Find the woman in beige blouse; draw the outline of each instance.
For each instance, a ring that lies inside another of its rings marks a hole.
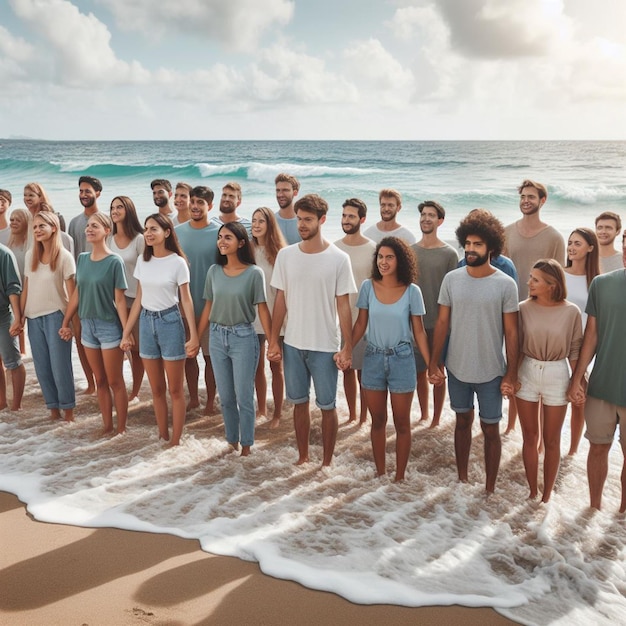
[[[529,298],[520,304],[520,346],[519,387],[516,396],[523,437],[523,460],[532,500],[538,495],[538,449],[540,422],[539,413],[540,401],[543,406],[542,434],[545,447],[544,468],[544,482],[542,502],[548,502],[557,476],[560,460],[560,438],[567,407],[566,392],[570,376],[567,361],[574,370],[582,341],[582,327],[580,311],[577,306],[565,300],[566,292],[564,271],[559,263],[552,259],[543,259],[536,262],[531,270],[528,282]]]

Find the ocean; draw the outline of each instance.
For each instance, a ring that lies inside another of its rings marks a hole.
[[[576,457],[564,458],[553,498],[547,506],[528,501],[519,428],[504,439],[501,467],[495,494],[485,499],[481,430],[475,423],[469,485],[457,482],[453,443],[454,416],[446,403],[438,430],[420,423],[416,399],[413,406],[413,447],[404,484],[376,478],[367,428],[341,425],[333,467],[321,471],[320,411],[313,410],[311,463],[297,468],[293,428],[287,408],[279,430],[271,431],[261,419],[252,455],[245,459],[228,452],[220,417],[189,416],[181,447],[168,450],[158,441],[146,382],[139,403],[130,407],[128,433],[106,440],[95,438],[101,424],[95,398],[80,396],[74,424],[50,423],[36,383],[27,386],[23,413],[0,412],[0,489],[17,494],[37,520],[91,527],[114,527],[196,538],[204,551],[258,562],[264,573],[339,594],[353,602],[367,604],[490,606],[522,624],[596,625],[626,623],[626,516],[618,515],[622,453],[617,444],[612,447],[602,513],[588,510],[585,439]],[[91,173],[104,181],[102,208],[118,193],[131,196],[144,216],[153,211],[149,182],[155,176],[208,185],[218,192],[229,179],[243,184],[243,215],[260,205],[274,206],[273,178],[280,170],[295,174],[302,183],[301,193],[317,192],[328,200],[332,210],[324,229],[329,240],[340,238],[340,205],[346,197],[359,196],[369,203],[372,221],[377,219],[377,191],[385,186],[400,189],[405,201],[400,221],[418,232],[416,203],[427,198],[439,199],[448,211],[443,237],[453,240],[456,223],[469,209],[483,205],[507,223],[518,217],[516,186],[526,177],[546,183],[551,193],[542,215],[566,235],[575,226],[590,225],[601,210],[624,210],[626,142],[47,142],[2,140],[0,187],[11,190],[18,208],[24,183],[37,180],[46,188],[56,209],[69,218],[78,213],[77,178]],[[388,468],[394,467],[394,429],[388,425]],[[337,403],[341,423],[348,418],[342,391]],[[569,447],[568,416],[562,437],[563,454]],[[77,387],[85,386],[76,362]],[[28,362],[28,380],[34,381],[32,363]]]
[[[142,218],[155,211],[149,184],[155,177],[210,186],[218,194],[229,179],[239,182],[244,190],[240,213],[249,217],[257,206],[276,207],[273,180],[282,171],[295,175],[301,182],[300,195],[316,192],[328,201],[330,210],[324,232],[331,241],[342,236],[340,217],[343,200],[357,196],[369,206],[369,224],[378,220],[378,191],[388,186],[399,190],[404,198],[399,221],[419,233],[417,204],[426,199],[436,199],[447,209],[447,218],[440,232],[446,240],[454,240],[454,232],[461,218],[472,208],[485,207],[507,224],[519,218],[517,186],[527,177],[547,184],[550,198],[542,210],[543,217],[567,236],[574,227],[593,225],[593,217],[604,210],[622,211],[626,200],[626,142],[431,141],[427,142],[315,141],[268,141],[166,142],[152,141],[96,142],[0,140],[0,188],[10,189],[14,196],[13,207],[20,207],[23,184],[33,181],[44,185],[56,210],[69,219],[83,210],[78,201],[78,177],[87,174],[98,177],[104,185],[99,207],[107,209],[115,194],[132,197]]]

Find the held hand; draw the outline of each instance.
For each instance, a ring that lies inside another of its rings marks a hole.
[[[504,398],[509,399],[515,396],[516,391],[521,388],[521,384],[517,381],[513,381],[505,376],[501,382],[500,389],[501,393]]]
[[[11,325],[9,329],[9,334],[13,337],[17,336],[22,332],[23,328],[22,323],[21,325],[21,320],[15,320]]]
[[[584,404],[586,399],[586,383],[581,382],[579,383],[570,383],[567,393],[567,398],[572,404],[576,406],[580,406]]]
[[[71,328],[68,326],[62,326],[59,330],[59,336],[65,341],[70,341],[72,337],[73,334]]]
[[[282,352],[280,346],[277,342],[271,342],[268,347],[267,356],[268,360],[275,362],[280,362],[282,359]]]
[[[131,347],[131,342],[129,336],[123,336],[120,342],[120,349],[125,352],[129,351]]]
[[[342,350],[334,354],[333,358],[339,370],[345,371],[351,367],[352,356],[351,353],[344,350]]]
[[[436,386],[440,386],[444,384],[446,378],[442,367],[436,367],[438,368],[429,369],[427,376],[429,383]]]
[[[200,346],[199,341],[195,340],[195,341],[190,340],[185,343],[185,349],[187,358],[195,358],[199,351]]]

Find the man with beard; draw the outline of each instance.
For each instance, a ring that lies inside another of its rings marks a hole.
[[[91,251],[91,246],[87,244],[86,239],[85,231],[87,223],[90,217],[98,211],[97,201],[103,189],[102,184],[99,179],[91,176],[81,176],[79,179],[79,200],[84,209],[82,213],[72,219],[69,224],[68,229],[68,233],[72,238],[74,242],[74,253],[76,260],[82,252]]]
[[[156,179],[151,182],[151,187],[153,195],[153,201],[158,210],[161,215],[174,219],[174,210],[170,204],[172,196],[172,187],[170,181],[165,179]]]
[[[456,415],[455,452],[459,481],[468,483],[468,464],[472,438],[472,426],[474,418],[474,395],[478,396],[479,414],[483,434],[487,494],[494,491],[500,462],[501,448],[499,425],[502,415],[502,395],[509,396],[514,394],[517,381],[518,341],[518,296],[517,287],[513,279],[493,267],[489,262],[490,257],[499,255],[504,243],[504,229],[500,221],[486,211],[470,213],[460,224],[456,231],[457,240],[464,249],[467,265],[450,272],[443,279],[438,301],[439,309],[434,332],[433,349],[429,366],[430,379],[442,383],[445,377],[439,362],[448,333],[450,333],[445,365],[448,371],[450,404]],[[502,351],[503,338],[506,346],[506,363]]]
[[[219,209],[219,215],[212,218],[212,222],[219,227],[228,222],[240,222],[246,229],[250,238],[252,237],[251,228],[251,220],[247,218],[238,215],[236,209],[240,206],[242,199],[242,193],[241,186],[235,182],[229,182],[223,187]]]
[[[343,205],[341,226],[346,236],[335,242],[336,246],[347,254],[350,258],[353,276],[358,290],[365,279],[371,276],[376,244],[361,234],[360,229],[366,218],[367,207],[363,201],[356,198],[346,200]],[[365,340],[361,339],[355,347],[353,345],[351,367],[343,370],[344,390],[349,411],[349,417],[348,422],[356,421],[357,376],[360,384],[362,366],[366,344]],[[367,417],[367,405],[365,400],[364,391],[359,383],[361,404],[359,425],[365,424]],[[357,294],[352,294],[350,298],[350,302],[353,326],[358,314],[358,310],[356,306]]]
[[[288,244],[300,243],[301,239],[298,230],[297,218],[294,209],[294,200],[298,193],[300,188],[300,183],[294,176],[284,173],[279,173],[275,179],[275,183],[276,197],[279,209],[275,214],[278,224]]]
[[[208,219],[208,213],[212,209],[214,194],[210,187],[198,186],[192,189],[190,195],[190,211],[191,219],[175,228],[176,235],[189,263],[190,275],[190,289],[194,307],[195,320],[186,320],[186,324],[196,324],[204,307],[203,293],[208,270],[217,260],[217,238],[219,227]],[[205,415],[215,414],[215,404],[216,386],[209,354],[209,334],[208,329],[199,339],[205,362],[205,380],[207,395]],[[198,387],[199,369],[196,358],[187,358],[185,365],[185,372],[190,398],[187,409],[199,407]]]
[[[437,302],[442,281],[445,275],[457,267],[458,259],[457,251],[450,245],[438,238],[438,228],[442,225],[445,218],[445,209],[437,202],[429,200],[419,204],[421,240],[412,246],[418,262],[418,285],[422,291],[426,312],[423,321],[431,353],[433,348],[433,335],[437,316],[438,306]],[[427,376],[428,364],[424,362],[420,352],[416,348],[415,353],[417,376],[417,393],[423,420],[428,420],[429,394],[429,384]],[[439,423],[443,407],[446,387],[445,383],[434,387],[433,392],[434,408],[431,428],[436,427]]]
[[[607,211],[600,214],[595,220],[595,229],[599,245],[599,255],[600,269],[601,273],[607,273],[622,268],[622,253],[618,251],[614,248],[614,242],[622,227],[620,216],[613,212]]]
[[[519,292],[519,300],[525,300],[528,296],[527,281],[534,263],[541,258],[551,258],[563,265],[565,260],[565,242],[560,233],[553,227],[541,221],[540,216],[540,211],[547,199],[547,189],[543,184],[530,180],[524,180],[518,189],[522,218],[505,228],[505,236],[506,240],[504,254],[512,260],[520,277]]]
[[[415,243],[416,239],[409,229],[399,224],[396,219],[397,215],[402,207],[401,193],[393,189],[382,189],[379,194],[380,212],[381,220],[367,229],[363,234],[378,244],[385,237],[390,236],[394,236],[404,240],[407,244],[411,245]]]
[[[311,377],[314,383],[317,404],[322,413],[323,467],[331,464],[338,428],[336,407],[337,367],[344,369],[351,365],[351,319],[349,295],[356,292],[349,256],[322,237],[321,228],[325,221],[328,210],[328,203],[316,194],[309,194],[297,201],[294,207],[297,217],[301,243],[282,248],[277,255],[271,282],[271,286],[277,289],[272,319],[272,334],[268,349],[268,359],[275,361],[281,360],[280,330],[287,315],[284,339],[285,378],[287,397],[294,405],[294,425],[299,454],[297,465],[309,462],[309,442],[310,422],[309,399]],[[343,346],[340,351],[337,330],[337,314],[343,339]]]

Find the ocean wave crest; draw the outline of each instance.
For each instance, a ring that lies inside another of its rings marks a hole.
[[[567,187],[555,186],[551,193],[552,199],[584,205],[590,205],[605,200],[609,201],[626,200],[626,189],[623,187],[610,187],[603,185],[594,188],[590,187],[570,186]]]
[[[257,162],[244,163],[217,164],[203,163],[197,163],[196,166],[202,177],[207,178],[227,175],[231,177],[252,180],[259,182],[273,182],[278,173],[287,172],[299,178],[340,177],[365,176],[382,171],[373,169],[350,167],[335,167],[320,165],[301,165],[290,163],[281,163],[269,164]]]

